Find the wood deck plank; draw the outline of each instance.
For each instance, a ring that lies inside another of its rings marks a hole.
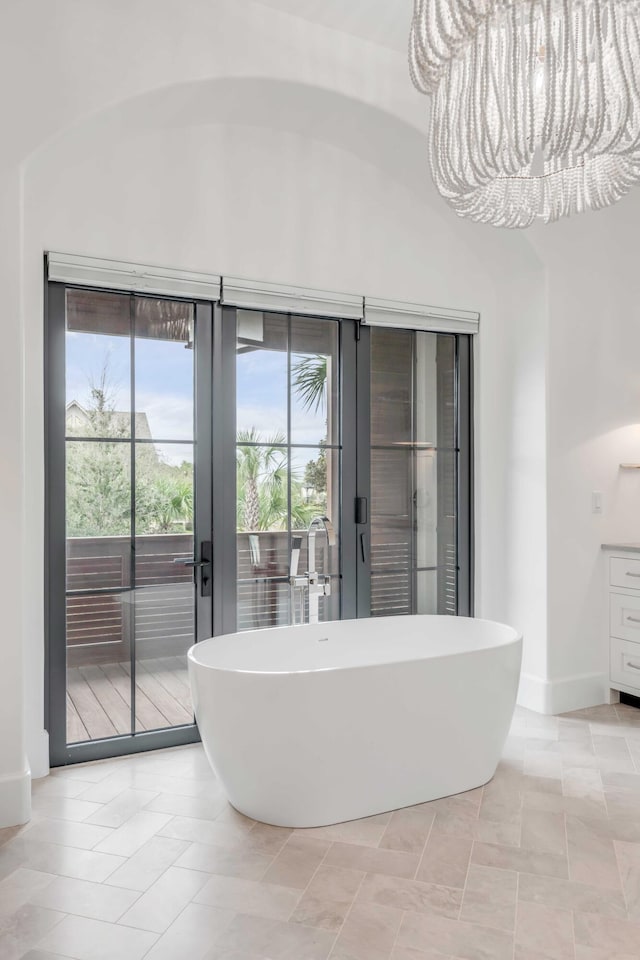
[[[68,669],[67,728],[68,743],[80,742],[130,733],[131,684],[129,664],[121,662]],[[186,659],[175,656],[156,658],[137,662],[136,679],[136,730],[154,730],[191,723],[193,717]]]
[[[186,668],[182,670],[182,676],[176,671],[171,658],[158,658],[152,660],[138,661],[138,667],[143,666],[145,670],[151,673],[164,688],[188,713],[192,714],[193,710]]]
[[[71,699],[91,739],[99,739],[116,735],[116,729],[102,705],[80,672],[78,668],[68,668],[68,691]]]
[[[177,726],[192,722],[192,716],[165,689],[152,674],[148,671],[144,665],[147,661],[136,661],[136,688],[146,694],[149,699],[166,718],[162,726]]]
[[[137,689],[136,694],[136,730],[149,730],[162,728],[167,725],[166,719],[151,700],[141,690]],[[102,668],[112,683],[121,694],[129,707],[130,705],[131,680],[127,664],[104,664]]]
[[[126,734],[131,733],[131,720],[130,705],[126,703],[119,691],[115,688],[107,676],[98,665],[78,667],[82,676],[90,687],[119,734]]]

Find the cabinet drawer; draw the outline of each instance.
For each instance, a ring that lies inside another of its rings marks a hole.
[[[610,560],[610,585],[640,590],[640,559],[611,557]]]
[[[626,686],[636,688],[640,691],[640,644],[612,638],[610,642],[610,675],[612,683],[619,682]]]
[[[640,596],[619,594],[611,592],[610,597],[610,636],[630,641],[640,644]]]

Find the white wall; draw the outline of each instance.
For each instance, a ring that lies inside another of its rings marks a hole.
[[[602,541],[640,541],[640,473],[619,471],[620,462],[640,462],[640,272],[638,268],[637,224],[640,220],[640,191],[636,191],[611,209],[533,232],[533,240],[548,266],[549,304],[548,386],[549,394],[548,446],[549,665],[548,676],[552,689],[551,705],[557,709],[568,709],[603,701],[608,692],[607,634]],[[603,515],[594,515],[591,510],[592,491],[603,492]]]
[[[7,117],[14,122],[10,144],[24,176],[24,214],[17,171],[5,180],[15,220],[0,223],[0,242],[11,247],[10,264],[22,259],[23,285],[12,286],[17,298],[2,359],[8,377],[3,379],[3,480],[20,505],[12,517],[14,542],[29,546],[29,558],[0,578],[0,602],[17,608],[10,628],[18,653],[3,656],[4,680],[14,696],[0,703],[0,730],[15,729],[26,713],[29,754],[36,773],[46,771],[46,737],[43,732],[43,625],[41,568],[43,484],[42,253],[49,249],[150,262],[480,310],[482,327],[477,354],[477,613],[515,622],[525,631],[527,671],[534,675],[546,667],[545,580],[545,307],[543,270],[525,238],[458,221],[433,193],[424,159],[424,101],[410,88],[404,56],[248,2],[188,0],[58,1],[54,14],[44,0],[7,1],[15,29],[28,30],[32,48],[20,114],[7,102]],[[0,749],[0,773],[20,777],[23,751],[12,739],[4,754]],[[14,89],[24,65],[11,40],[4,65],[14,69]],[[20,651],[26,658],[26,694],[21,712],[19,703]],[[24,396],[24,427],[14,399]],[[13,227],[24,215],[24,243]]]

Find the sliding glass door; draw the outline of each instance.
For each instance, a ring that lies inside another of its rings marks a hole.
[[[47,330],[47,588],[49,727],[54,765],[196,740],[186,663],[187,648],[208,636],[308,621],[308,590],[291,588],[292,575],[306,576],[311,564],[325,586],[316,606],[318,620],[414,613],[471,614],[471,356],[468,336],[366,326],[357,321],[224,307],[211,303],[50,284]]]

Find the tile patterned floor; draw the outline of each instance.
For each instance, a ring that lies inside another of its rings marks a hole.
[[[605,706],[557,718],[546,718],[518,709],[496,778],[485,787],[466,794],[359,821],[313,830],[286,830],[255,823],[236,813],[225,801],[198,745],[63,769],[34,784],[34,818],[27,827],[0,831],[0,960],[52,960],[66,956],[82,960],[539,960],[629,960],[640,957],[640,710]]]

